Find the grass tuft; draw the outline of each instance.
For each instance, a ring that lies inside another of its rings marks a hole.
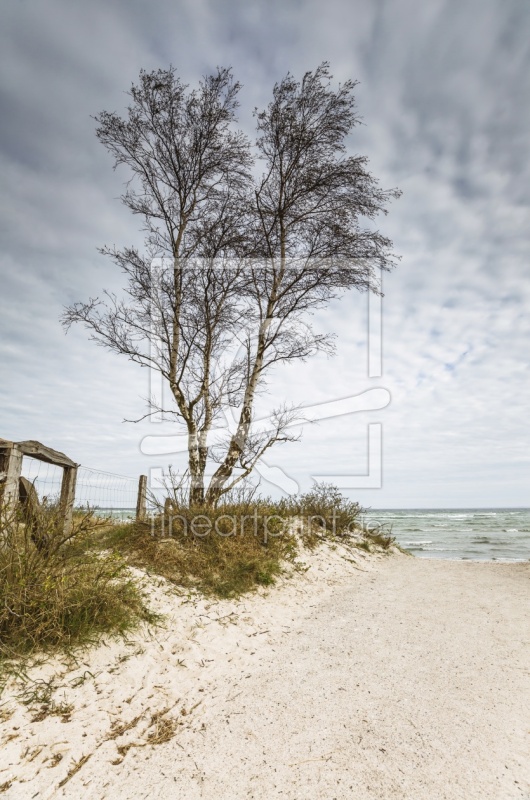
[[[227,497],[216,508],[188,507],[181,492],[174,491],[159,507],[159,514],[148,523],[137,523],[114,526],[106,531],[98,546],[115,549],[133,566],[161,575],[179,586],[197,589],[205,594],[225,598],[237,597],[260,586],[271,586],[281,572],[286,561],[293,561],[298,552],[300,541],[310,550],[326,540],[333,540],[350,534],[365,535],[358,520],[363,511],[360,505],[345,498],[335,486],[321,483],[305,494],[276,501],[255,497],[253,491],[235,493]],[[386,538],[378,541],[373,537],[369,540],[375,547],[386,547]],[[370,551],[367,538],[363,546]]]
[[[91,643],[101,634],[122,633],[131,628],[139,618],[148,618],[140,593],[129,574],[125,562],[115,553],[93,553],[91,542],[101,524],[89,514],[80,515],[75,519],[73,529],[67,537],[61,533],[52,510],[44,508],[40,511],[39,528],[47,543],[46,548],[38,548],[26,524],[18,519],[4,520],[0,528],[0,664],[42,651],[68,650],[75,646]]]
[[[370,542],[384,550],[387,551],[391,546],[395,544],[395,538],[390,534],[385,533],[382,529],[375,531],[365,531],[364,534]]]
[[[146,743],[152,745],[156,745],[165,743],[171,740],[176,734],[178,722],[173,717],[165,716],[168,710],[163,710],[152,715],[150,725],[151,730],[149,732],[146,739]]]
[[[118,526],[103,536],[103,543],[114,548],[132,565],[161,575],[180,586],[197,589],[205,594],[225,598],[237,597],[259,586],[271,586],[282,570],[282,562],[293,559],[297,551],[296,539],[272,513],[273,509],[269,504],[262,503],[259,508],[260,514],[246,514],[249,508],[232,505],[212,510],[181,508],[170,520],[162,515],[150,523],[141,523]],[[211,530],[205,536],[206,518],[211,524]],[[201,534],[196,536],[192,531],[193,519],[197,521],[194,530]]]

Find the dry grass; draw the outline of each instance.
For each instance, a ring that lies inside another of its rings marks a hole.
[[[274,502],[270,499],[254,498],[252,493],[229,497],[216,508],[191,508],[185,505],[182,496],[174,492],[156,517],[149,523],[114,526],[104,534],[98,546],[114,548],[132,565],[163,576],[178,585],[197,589],[203,593],[225,598],[236,597],[257,587],[271,585],[282,571],[284,562],[293,560],[298,553],[300,539],[307,548],[314,548],[323,541],[351,532],[361,533],[357,519],[363,510],[359,505],[344,498],[336,487],[318,483],[311,491],[303,495]],[[293,535],[294,527],[298,536]]]
[[[248,509],[224,508],[206,512],[202,509],[196,529],[208,519],[212,522],[212,530],[205,536],[194,535],[185,523],[199,518],[198,509],[179,509],[179,519],[173,518],[169,535],[167,518],[161,516],[149,524],[138,524],[116,527],[105,538],[130,564],[158,574],[183,587],[193,587],[206,594],[225,598],[238,596],[258,586],[270,586],[282,570],[282,562],[293,558],[297,551],[296,538],[288,533],[284,533],[277,520],[269,519],[266,528],[259,520],[256,535],[253,516],[238,512]],[[233,518],[238,520],[237,530],[233,530]],[[271,510],[269,506],[260,510]]]
[[[395,539],[390,532],[387,532],[383,529],[378,529],[377,531],[373,530],[367,530],[363,532],[368,541],[386,551],[393,545],[395,544]]]
[[[0,529],[0,663],[42,651],[64,650],[93,641],[102,633],[123,633],[139,619],[148,616],[140,594],[128,573],[125,563],[116,553],[94,553],[90,545],[100,525],[88,513],[76,518],[71,534],[66,538],[60,531],[53,510],[42,509],[38,524],[47,544],[45,549],[36,546],[27,525],[17,519],[5,520]]]
[[[42,721],[50,716],[60,716],[62,722],[69,722],[74,708],[73,704],[69,704],[65,702],[56,703],[52,701],[48,703],[43,704],[39,710],[35,712],[31,718],[31,722],[34,723]]]
[[[7,706],[3,708],[0,708],[0,723],[8,721],[13,715],[14,713],[14,708],[12,707],[7,707]]]
[[[64,779],[58,784],[58,788],[61,788],[78,772],[90,758],[92,754],[90,754],[81,757],[78,761],[73,761],[72,765],[70,769]]]
[[[142,716],[141,714],[134,717],[129,723],[124,723],[114,722],[111,727],[111,731],[109,736],[106,738],[109,740],[113,740],[120,737],[125,733],[135,727],[138,723]]]
[[[158,712],[152,715],[150,725],[151,729],[146,738],[146,743],[152,745],[159,745],[167,742],[175,736],[178,723],[173,717],[166,716],[168,709]]]

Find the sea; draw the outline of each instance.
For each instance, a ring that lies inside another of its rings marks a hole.
[[[363,515],[362,522],[373,529],[379,526],[396,538],[399,545],[417,557],[426,558],[489,561],[530,561],[530,508],[480,509],[401,509],[369,510]],[[96,514],[110,518],[117,522],[131,520],[135,518],[135,509],[131,508],[97,510]]]
[[[377,522],[392,532],[399,545],[417,557],[462,560],[491,561],[530,561],[530,508],[498,508],[480,509],[443,509],[371,510],[364,515],[364,521],[374,527]]]

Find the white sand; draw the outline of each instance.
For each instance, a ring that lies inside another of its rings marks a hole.
[[[306,559],[311,569],[286,580],[268,592],[236,602],[211,602],[180,596],[163,581],[148,580],[153,605],[168,615],[165,627],[135,634],[128,643],[114,641],[84,654],[74,669],[50,663],[31,671],[32,680],[54,681],[54,701],[74,704],[69,722],[53,715],[32,723],[39,706],[25,707],[13,695],[22,688],[10,685],[0,700],[0,714],[14,713],[0,725],[0,786],[11,783],[3,798],[94,798],[101,799],[288,798],[442,800],[530,800],[530,564],[491,564],[421,560],[404,556],[366,557],[359,551],[354,564],[348,551],[326,547]],[[161,719],[177,719],[176,735],[164,744],[147,745],[152,714],[169,709]],[[73,764],[88,755],[88,761],[60,788]],[[133,722],[129,730],[112,739],[116,726]]]

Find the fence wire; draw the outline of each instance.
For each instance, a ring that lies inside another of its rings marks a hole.
[[[90,508],[98,515],[125,520],[135,518],[138,493],[138,478],[116,474],[88,467],[78,467],[75,494],[75,508],[82,509]],[[29,480],[34,486],[40,502],[51,504],[59,501],[63,476],[63,468],[29,456],[23,456],[21,475]],[[147,504],[147,513],[152,513],[153,509],[148,491]]]
[[[76,485],[75,502],[76,507],[89,507],[98,513],[121,519],[131,518],[135,516],[137,499],[138,479],[81,466],[78,468]]]
[[[51,504],[58,502],[60,496],[63,471],[61,467],[41,461],[30,456],[23,456],[22,463],[21,475],[33,484],[38,496],[40,502]]]

